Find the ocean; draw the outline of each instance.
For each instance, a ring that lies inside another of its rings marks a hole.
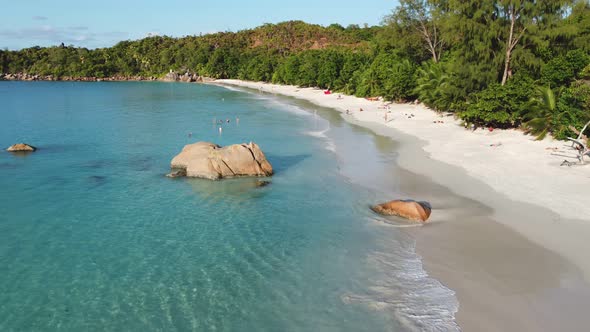
[[[344,121],[339,113],[278,96],[211,85],[145,82],[0,82],[0,319],[0,331],[455,331],[454,316],[458,306],[454,293],[424,273],[411,236],[373,213],[368,207],[399,191],[396,187],[395,144]],[[276,171],[269,186],[259,188],[251,177],[218,181],[165,178],[171,160],[186,144],[207,140],[222,145],[256,141]],[[37,152],[19,156],[3,150],[20,141],[39,147]],[[386,193],[371,184],[382,180],[392,184]]]

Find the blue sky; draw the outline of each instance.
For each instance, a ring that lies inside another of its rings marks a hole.
[[[0,22],[0,48],[17,49],[38,45],[42,46],[57,45],[61,43],[92,48],[110,46],[121,40],[138,39],[153,34],[175,36],[195,35],[221,31],[235,31],[255,27],[265,23],[276,23],[288,20],[301,20],[311,23],[326,25],[336,22],[345,26],[349,24],[364,24],[375,25],[397,5],[396,0],[322,0],[296,0],[292,1],[252,0],[201,1],[195,0],[101,0],[97,1],[77,0],[12,0],[2,4],[2,18]]]

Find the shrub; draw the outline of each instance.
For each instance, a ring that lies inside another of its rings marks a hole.
[[[384,96],[388,99],[399,101],[405,101],[416,98],[414,91],[416,86],[415,71],[415,67],[411,64],[409,60],[405,59],[395,63],[392,68],[388,70],[388,77],[385,82],[384,91]]]
[[[553,87],[558,86],[567,85],[575,79],[580,77],[584,68],[590,63],[590,57],[582,50],[574,50],[569,52],[564,56],[559,56],[552,59],[544,66],[542,68],[541,76],[543,83]]]
[[[518,126],[522,120],[523,114],[527,114],[528,109],[527,107],[531,94],[534,90],[532,78],[519,76],[514,76],[506,85],[502,86],[496,83],[492,84],[485,89],[473,95],[471,102],[467,106],[466,111],[460,113],[460,117],[466,122],[480,126],[489,126],[501,128],[505,128]]]
[[[575,82],[561,93],[557,102],[557,111],[555,121],[555,128],[553,128],[553,134],[556,139],[564,139],[568,137],[573,137],[578,135],[570,128],[573,127],[580,131],[585,123],[590,120],[590,85],[578,81]],[[590,130],[586,130],[586,134],[589,134]]]

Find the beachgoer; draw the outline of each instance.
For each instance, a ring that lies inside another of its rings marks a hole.
[[[220,136],[222,133],[222,127],[218,127],[220,128],[218,129]]]
[[[226,122],[229,123],[231,121],[228,119],[226,119]]]
[[[362,112],[363,110],[361,107],[359,111]]]
[[[239,117],[236,117],[236,124],[239,124]]]
[[[384,118],[384,119],[386,123],[388,119],[386,118],[388,118],[387,113],[385,113]]]
[[[189,138],[192,137],[192,132],[189,132],[188,135]]]

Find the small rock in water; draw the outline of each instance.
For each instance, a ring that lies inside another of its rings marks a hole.
[[[257,188],[258,187],[263,187],[267,186],[272,183],[270,181],[260,180],[256,180],[255,184]]]
[[[13,145],[8,148],[7,147],[7,151],[12,152],[31,152],[36,150],[36,148],[30,145],[23,143],[19,143]]]
[[[174,170],[170,173],[166,175],[166,177],[173,178],[182,177],[186,176],[186,170],[184,169],[176,169],[178,170]]]

